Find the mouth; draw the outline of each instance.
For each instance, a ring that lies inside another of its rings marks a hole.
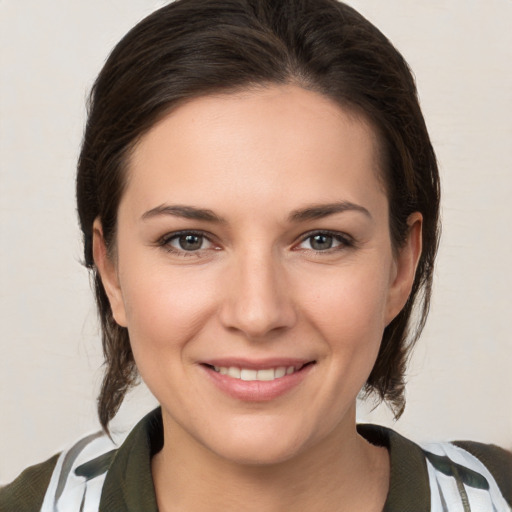
[[[257,363],[243,360],[223,360],[204,362],[200,364],[209,380],[218,389],[232,398],[245,402],[267,402],[287,394],[301,385],[308,377],[317,361],[293,360],[277,360]]]
[[[248,382],[252,381],[269,382],[301,371],[307,366],[315,364],[317,361],[310,361],[305,363],[278,366],[258,369],[252,368],[248,368],[241,366],[218,366],[204,363],[206,364],[203,365],[221,375]]]

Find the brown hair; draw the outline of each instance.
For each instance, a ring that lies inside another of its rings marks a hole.
[[[92,255],[92,228],[95,217],[101,219],[107,249],[113,254],[115,247],[117,212],[125,181],[125,169],[130,152],[138,140],[178,102],[209,93],[234,90],[255,85],[294,83],[325,95],[365,116],[379,133],[383,150],[382,172],[390,205],[390,232],[395,247],[400,247],[408,234],[407,217],[417,210],[423,214],[423,248],[411,294],[404,308],[385,329],[378,358],[365,386],[366,393],[374,392],[382,400],[386,400],[398,417],[404,409],[404,377],[408,356],[424,325],[429,307],[434,260],[438,244],[439,180],[436,160],[419,105],[414,80],[404,59],[381,32],[352,8],[335,0],[176,0],[142,20],[115,47],[97,78],[90,95],[89,115],[78,165],[77,186],[78,212],[84,239],[85,264],[93,273],[101,325],[106,368],[98,403],[99,420],[105,429],[118,410],[127,391],[136,382],[137,374],[127,329],[116,324]]]

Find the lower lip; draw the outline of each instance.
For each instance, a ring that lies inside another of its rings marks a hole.
[[[220,390],[233,398],[244,401],[253,402],[263,402],[275,399],[296,388],[307,376],[315,364],[309,364],[294,373],[269,381],[246,381],[230,377],[219,373],[207,366],[201,366],[207,375]]]

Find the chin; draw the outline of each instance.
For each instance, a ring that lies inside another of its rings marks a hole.
[[[312,442],[312,434],[298,429],[294,429],[292,425],[287,426],[263,423],[258,425],[253,424],[245,428],[241,426],[218,434],[205,445],[216,454],[224,459],[240,465],[269,465],[280,464],[296,457],[305,451]]]
[[[297,446],[284,445],[278,440],[275,444],[270,440],[264,444],[258,443],[230,443],[230,446],[224,446],[216,453],[222,458],[234,464],[245,466],[268,466],[280,464],[288,461],[294,458],[301,450]]]

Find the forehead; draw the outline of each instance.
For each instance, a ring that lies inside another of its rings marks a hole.
[[[159,121],[139,142],[132,153],[128,168],[128,190],[133,188],[153,202],[183,199],[171,197],[187,192],[189,200],[213,202],[215,197],[229,198],[230,193],[254,202],[256,195],[279,199],[282,204],[300,201],[311,202],[317,199],[337,201],[341,192],[348,196],[371,190],[373,194],[383,193],[380,179],[378,142],[375,130],[364,118],[341,106],[323,95],[294,86],[273,86],[234,93],[199,97],[182,104]],[[349,201],[357,198],[343,197]]]

